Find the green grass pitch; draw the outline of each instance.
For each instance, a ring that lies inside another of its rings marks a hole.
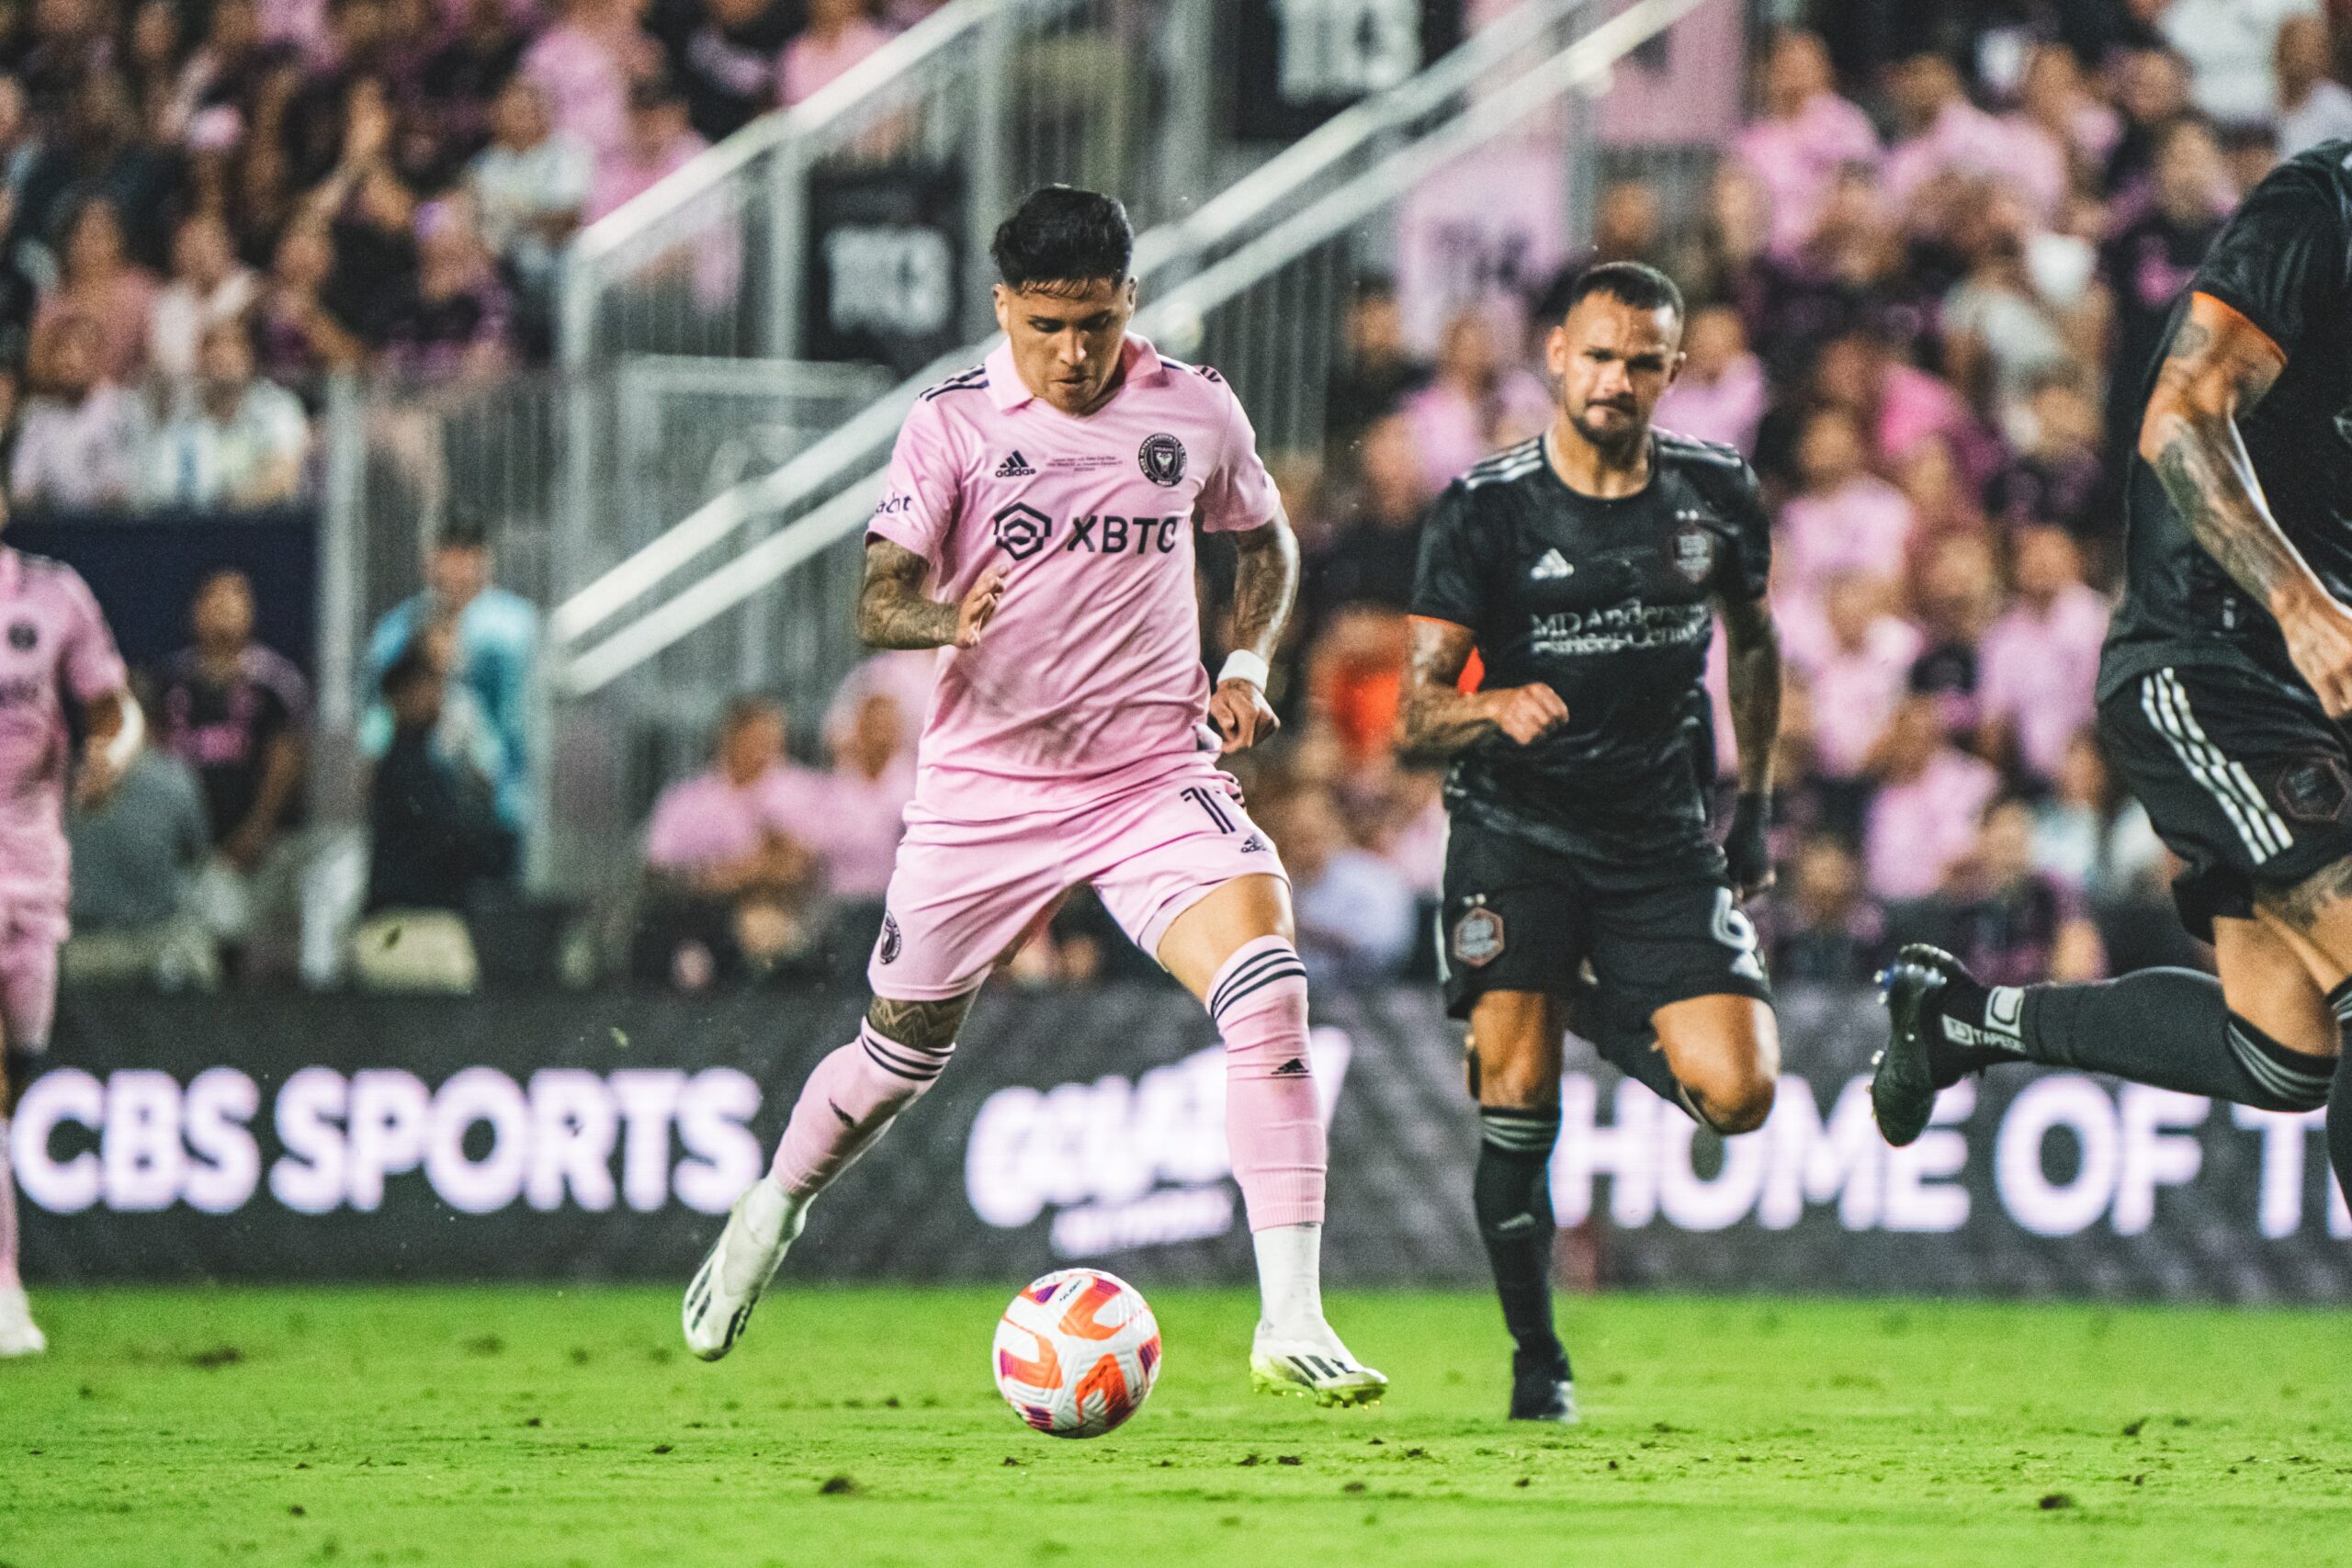
[[[1577,1430],[1514,1428],[1499,1421],[1501,1338],[1491,1303],[1473,1294],[1348,1294],[1332,1310],[1356,1348],[1396,1380],[1384,1407],[1336,1413],[1249,1393],[1242,1353],[1255,1304],[1238,1292],[1156,1291],[1168,1370],[1148,1406],[1123,1431],[1082,1444],[1034,1436],[997,1399],[986,1371],[989,1337],[1006,1290],[786,1291],[770,1298],[732,1359],[704,1368],[677,1348],[674,1292],[648,1289],[57,1291],[35,1294],[55,1348],[44,1359],[0,1366],[0,1561],[12,1568],[237,1563],[953,1565],[1024,1563],[1373,1565],[2062,1563],[2352,1563],[2352,1320],[2344,1314],[1616,1297],[1564,1302],[1588,1422]]]

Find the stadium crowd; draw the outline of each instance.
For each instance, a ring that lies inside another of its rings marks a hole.
[[[1781,977],[1865,979],[1901,940],[1932,936],[1999,980],[2077,976],[2193,955],[2161,913],[2171,867],[2089,735],[2092,682],[2120,543],[2120,467],[2167,310],[2238,196],[2277,159],[2352,129],[2341,30],[2302,0],[2055,0],[1956,7],[1860,6],[1873,25],[1774,32],[1758,52],[1753,117],[1721,156],[1695,211],[1668,215],[1653,186],[1625,179],[1599,193],[1594,246],[1545,290],[1457,313],[1423,356],[1386,278],[1358,281],[1320,453],[1273,455],[1307,565],[1277,687],[1284,734],[1236,767],[1295,879],[1302,953],[1322,979],[1425,974],[1443,841],[1439,776],[1396,763],[1391,747],[1421,519],[1453,473],[1543,427],[1552,399],[1537,372],[1550,291],[1594,259],[1663,265],[1687,291],[1689,365],[1659,423],[1748,453],[1776,515],[1775,600],[1789,671],[1775,818],[1781,886],[1756,911]],[[546,291],[563,237],[763,108],[809,93],[910,18],[847,1],[574,0],[545,17],[503,0],[435,8],[434,0],[215,0],[201,26],[168,1],[43,0],[0,45],[0,185],[10,236],[0,276],[0,387],[12,494],[23,504],[259,503],[293,494],[307,461],[304,404],[322,369],[361,362],[425,380],[492,373],[544,347]],[[872,940],[927,690],[928,655],[881,655],[820,716],[741,700],[714,735],[709,771],[673,784],[654,807],[618,961],[643,981],[688,987],[854,966]],[[124,963],[202,984],[238,967],[244,912],[300,828],[301,680],[281,656],[252,645],[250,588],[222,576],[198,594],[192,646],[148,682],[160,714],[153,779],[74,830],[85,879],[81,975],[108,973],[107,931],[143,932]],[[536,628],[530,606],[494,587],[483,537],[461,525],[435,552],[425,592],[379,627],[368,663],[375,841],[363,908],[466,910],[514,881],[527,816],[521,705]],[[1012,967],[1026,984],[1152,971],[1081,894]],[[1718,649],[1715,728],[1729,764]]]

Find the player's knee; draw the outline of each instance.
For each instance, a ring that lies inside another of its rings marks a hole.
[[[1559,1095],[1558,1071],[1549,1066],[1541,1051],[1480,1053],[1477,1097],[1482,1105],[1504,1109],[1537,1110],[1557,1105]]]
[[[1748,1053],[1719,1055],[1704,1061],[1678,1067],[1677,1076],[1703,1118],[1716,1131],[1728,1136],[1753,1131],[1768,1120],[1775,1100],[1777,1084],[1761,1061]]]

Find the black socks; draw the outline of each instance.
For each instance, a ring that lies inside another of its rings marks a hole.
[[[1517,1347],[1515,1371],[1538,1369],[1544,1362],[1556,1363],[1558,1378],[1568,1378],[1568,1358],[1555,1331],[1549,1280],[1555,1225],[1548,1190],[1547,1166],[1561,1123],[1557,1106],[1527,1110],[1480,1107],[1482,1138],[1474,1186],[1474,1205],[1479,1231],[1488,1255],[1506,1325]]]

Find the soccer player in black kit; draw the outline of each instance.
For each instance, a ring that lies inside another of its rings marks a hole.
[[[1570,1001],[1590,1004],[1577,1021],[1612,1063],[1725,1135],[1760,1126],[1772,1104],[1780,1054],[1770,989],[1740,900],[1771,880],[1765,832],[1781,671],[1767,593],[1770,535],[1754,475],[1733,449],[1651,429],[1653,408],[1681,367],[1682,299],[1668,276],[1640,264],[1610,263],[1580,275],[1545,350],[1559,404],[1547,433],[1477,465],[1447,488],[1424,529],[1401,737],[1408,758],[1451,758],[1444,795],[1450,823],[1440,937],[1449,1011],[1467,1021],[1482,1140],[1473,1199],[1515,1349],[1511,1418],[1574,1422],[1570,1362],[1555,1329],[1548,1277],[1555,1229],[1545,1169],[1558,1131],[1563,1040]],[[1716,614],[1727,628],[1739,800],[1724,848],[1711,839],[1706,804],[1715,761],[1702,668]],[[1474,648],[1485,668],[1476,692],[1458,689]]]
[[[1939,1090],[1975,1068],[2021,1059],[2111,1073],[2135,1081],[2285,1112],[2325,1108],[2328,1154],[2339,1179],[2352,1188],[2352,1074],[2342,1066],[2341,1030],[2352,1008],[2352,767],[2343,720],[2352,709],[2352,141],[2333,141],[2285,162],[2256,187],[2221,233],[2174,314],[2164,359],[2154,368],[2127,494],[2126,591],[2104,650],[2098,687],[2098,729],[2161,836],[2188,865],[2174,890],[2184,923],[2214,944],[2220,978],[2179,969],[2147,970],[2096,985],[1983,987],[1944,952],[1907,947],[1887,977],[1892,1034],[1872,1085],[1881,1131],[1898,1145],[1917,1137]]]

